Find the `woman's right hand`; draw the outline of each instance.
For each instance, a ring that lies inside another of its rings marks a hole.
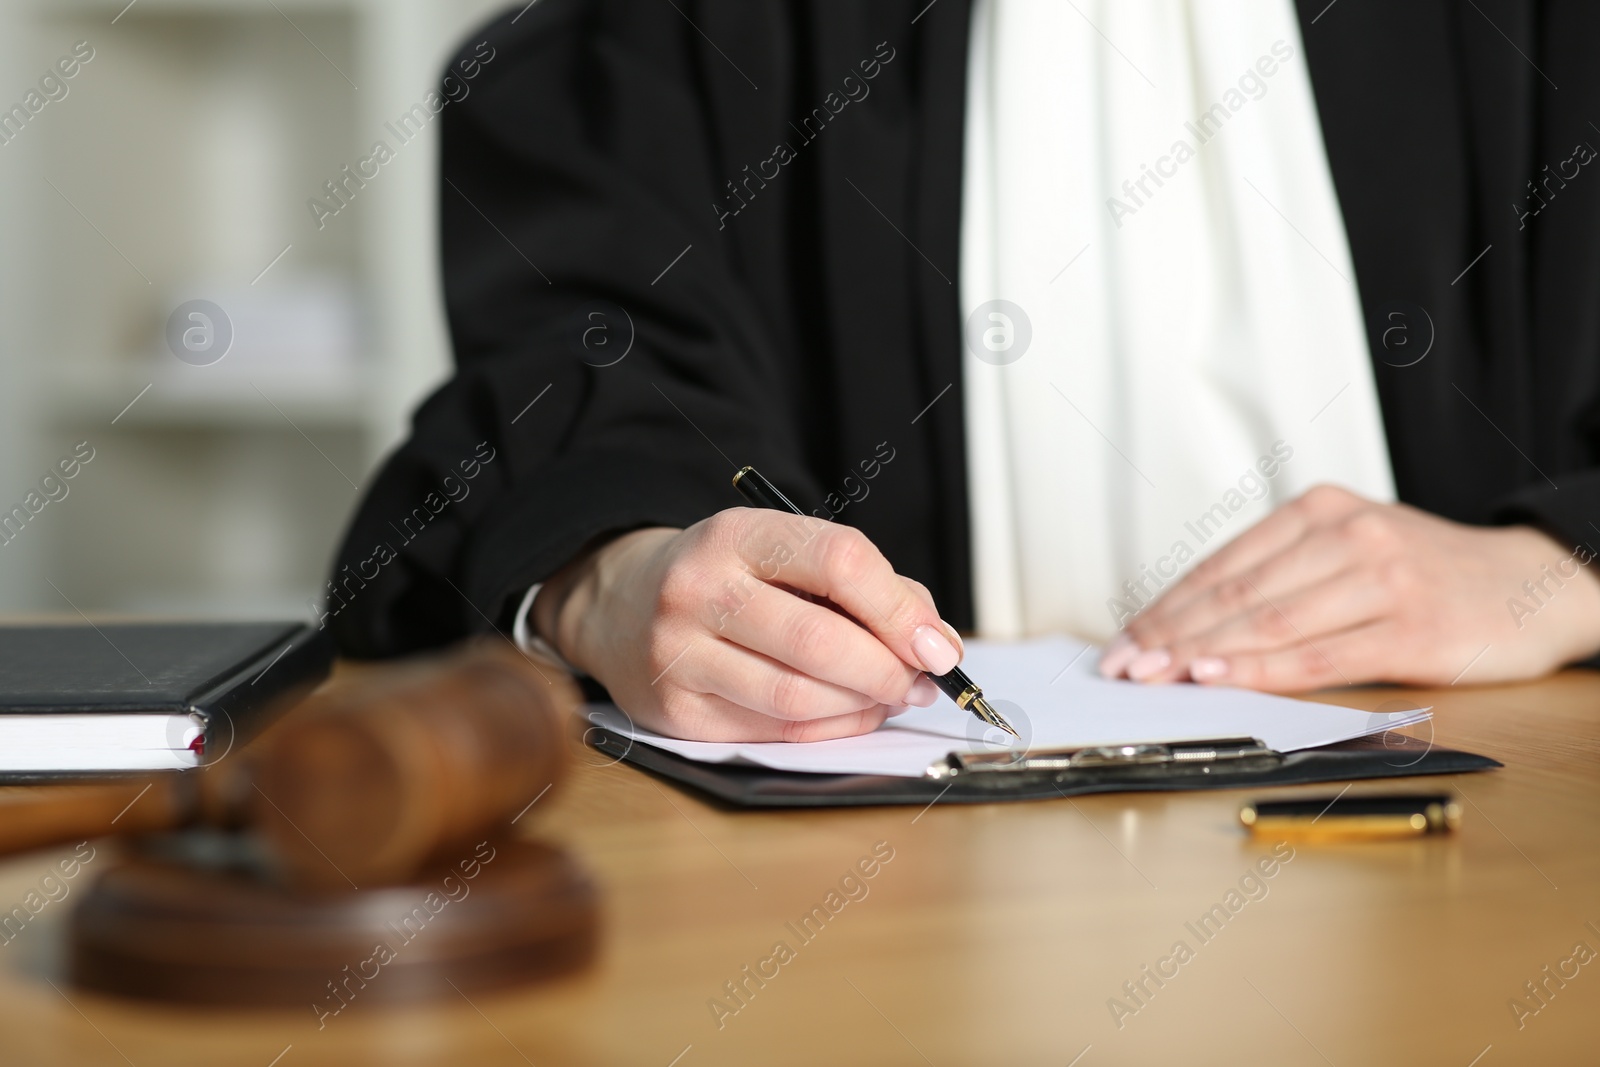
[[[668,736],[705,741],[814,741],[869,732],[906,705],[929,706],[939,698],[939,689],[919,672],[946,673],[960,661],[960,638],[941,620],[925,587],[898,574],[865,536],[849,526],[773,511],[737,508],[723,511],[684,530],[652,528],[629,532],[576,560],[544,584],[534,606],[532,623],[571,663],[599,680],[638,724]]]

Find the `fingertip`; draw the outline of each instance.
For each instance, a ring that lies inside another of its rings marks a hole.
[[[1131,637],[1125,633],[1118,633],[1102,652],[1099,664],[1099,671],[1102,677],[1113,678],[1120,676],[1131,662],[1140,654],[1141,650]]]
[[[947,636],[956,647],[959,659],[964,657],[964,641],[958,632],[946,622],[940,620],[939,625],[943,630]]]
[[[912,649],[924,670],[936,675],[944,675],[954,669],[961,659],[957,646],[940,630],[928,625],[921,625],[914,630],[911,643]]]
[[[1128,677],[1136,681],[1153,681],[1171,666],[1172,660],[1170,652],[1162,647],[1138,653],[1129,663],[1127,667]]]
[[[919,674],[908,691],[903,702],[905,706],[929,707],[936,703],[940,695],[940,689],[925,675]]]

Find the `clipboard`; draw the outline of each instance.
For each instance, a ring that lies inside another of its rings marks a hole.
[[[878,775],[800,773],[740,764],[714,764],[692,760],[596,726],[585,737],[596,750],[733,806],[751,808],[810,808],[944,803],[967,804],[1047,799],[1108,792],[1167,792],[1184,790],[1248,788],[1487,771],[1504,765],[1488,757],[1441,747],[1395,732],[1282,754],[1249,737],[1037,751],[1019,757],[1008,751],[948,756],[932,765],[921,779]]]

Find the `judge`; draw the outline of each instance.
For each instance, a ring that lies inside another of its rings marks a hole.
[[[1588,565],[1600,533],[1600,182],[1592,172],[1600,111],[1600,9],[1582,0],[1463,5],[1194,0],[874,0],[540,0],[488,27],[498,58],[443,120],[442,275],[457,372],[425,405],[357,513],[321,611],[351,655],[394,655],[491,628],[548,646],[599,680],[643,726],[694,739],[806,740],[860,733],[937,694],[918,670],[947,671],[961,656],[959,630],[1005,639],[1058,631],[1106,642],[1106,675],[1290,690],[1380,681],[1440,685],[1528,678],[1600,652],[1600,586]],[[812,514],[809,520],[741,508],[729,477],[751,463]]]

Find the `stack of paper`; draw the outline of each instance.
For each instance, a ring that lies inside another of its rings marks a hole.
[[[1429,709],[1372,713],[1237,689],[1186,684],[1148,685],[1099,678],[1097,648],[1057,636],[1020,643],[967,642],[963,669],[984,688],[986,696],[1023,736],[1016,742],[943,699],[932,708],[908,710],[869,735],[810,743],[711,743],[671,739],[636,726],[622,710],[606,704],[587,709],[590,720],[612,731],[691,759],[713,763],[745,763],[781,770],[820,773],[852,773],[922,777],[931,763],[953,752],[992,752],[1012,747],[1030,750],[1250,736],[1283,753],[1379,733],[1428,719]]]

